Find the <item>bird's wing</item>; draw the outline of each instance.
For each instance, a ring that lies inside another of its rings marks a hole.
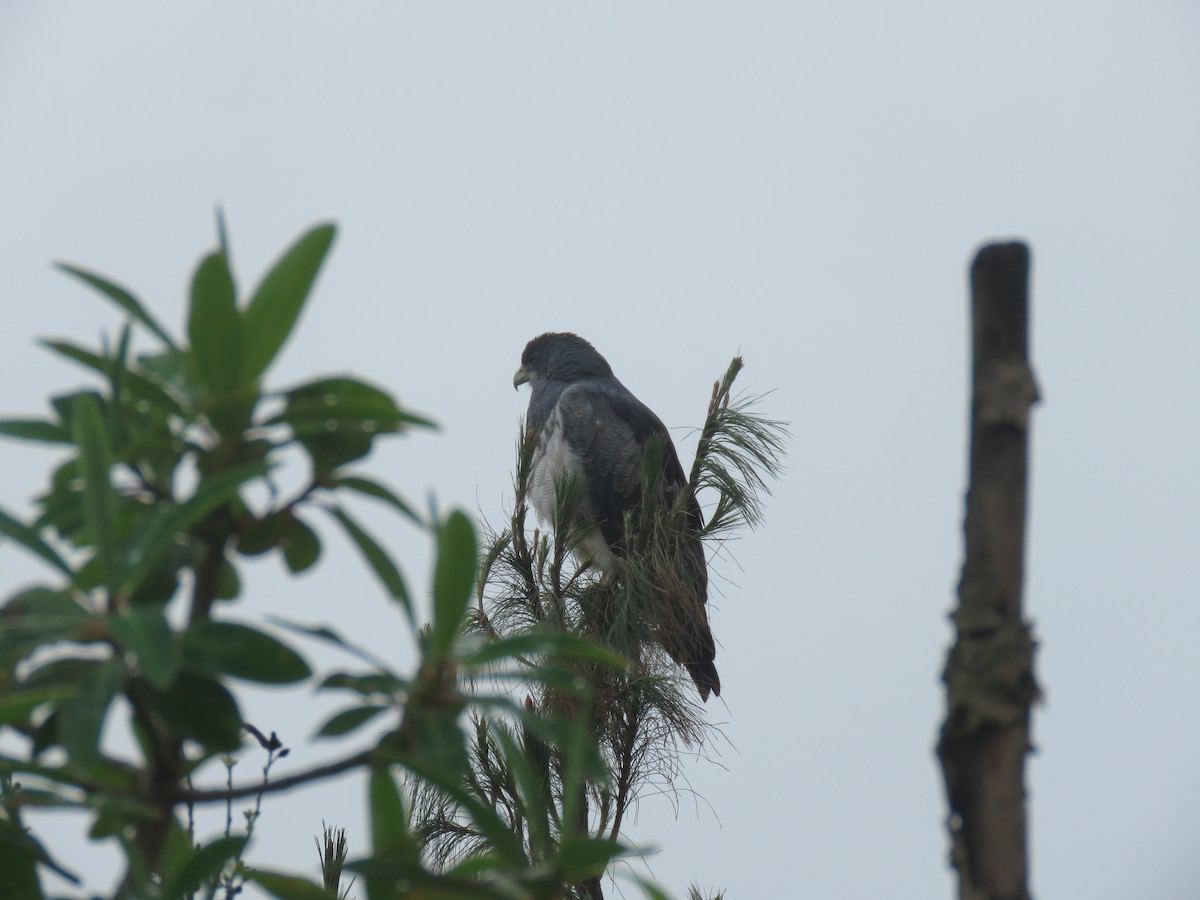
[[[556,409],[562,425],[562,435],[580,464],[587,488],[590,511],[597,519],[610,546],[616,546],[623,536],[623,513],[638,501],[642,460],[648,440],[656,437],[662,441],[662,486],[667,504],[673,503],[679,491],[685,488],[687,479],[665,425],[655,414],[615,379],[579,382],[569,385],[559,397]],[[687,529],[698,534],[703,525],[699,506],[694,497],[689,497],[687,512]],[[704,570],[703,555],[700,549],[700,570]]]
[[[656,436],[662,440],[662,485],[664,503],[673,504],[679,491],[686,489],[687,479],[667,430],[659,418],[616,380],[592,380],[572,384],[561,393],[555,410],[562,426],[562,436],[575,458],[584,478],[588,512],[596,521],[609,547],[618,551],[624,539],[624,513],[640,499],[642,461],[647,441]],[[714,663],[715,647],[707,617],[707,567],[701,536],[704,521],[695,495],[688,497],[678,553],[677,576],[665,580],[675,585],[667,594],[672,601],[660,611],[659,638],[670,655],[687,668],[705,700],[711,691],[720,694],[720,683]]]
[[[607,385],[593,381],[573,383],[562,392],[557,405],[563,439],[573,453],[581,471],[586,492],[587,511],[595,520],[610,548],[619,546],[624,536],[624,512],[636,502],[640,488],[640,470],[647,424],[634,407]],[[629,395],[629,399],[652,417],[651,412]]]

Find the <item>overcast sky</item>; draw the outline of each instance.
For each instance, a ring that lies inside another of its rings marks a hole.
[[[685,769],[691,795],[643,802],[630,837],[661,850],[647,865],[675,893],[694,881],[732,897],[951,897],[941,782],[932,751],[942,706],[939,676],[959,563],[967,396],[965,267],[980,241],[1020,235],[1034,248],[1033,355],[1044,399],[1035,416],[1027,602],[1041,644],[1037,667],[1048,698],[1034,720],[1038,753],[1031,765],[1033,888],[1039,897],[1192,898],[1199,882],[1200,730],[1195,712],[1200,682],[1200,478],[1200,8],[1193,2],[611,3],[7,2],[0,6],[0,253],[6,326],[0,333],[0,415],[32,414],[86,377],[33,345],[46,334],[93,342],[121,327],[115,310],[48,267],[59,258],[97,269],[130,286],[177,329],[193,264],[213,243],[213,206],[225,207],[240,281],[249,285],[286,243],[317,219],[337,220],[341,234],[297,335],[275,371],[277,387],[323,372],[351,371],[388,386],[443,429],[389,444],[367,467],[415,500],[462,506],[498,522],[510,507],[513,445],[528,396],[510,386],[525,341],[544,330],[574,330],[596,344],[621,380],[669,424],[688,459],[712,382],[739,351],[748,363],[741,383],[794,432],[788,472],[768,506],[766,525],[715,563],[712,620],[725,701],[707,707],[724,736]],[[239,617],[331,622],[404,667],[412,657],[398,618],[350,548],[327,526],[328,554],[314,574],[293,581],[273,561],[250,569]],[[267,802],[251,858],[259,864],[316,871],[312,839],[323,821],[346,826],[353,854],[368,850],[363,783],[352,778]],[[330,702],[259,692],[246,700],[247,719],[283,737],[299,770],[339,752],[307,739]],[[94,890],[111,890],[117,856],[107,847],[83,848],[82,822],[45,815],[33,821]],[[0,446],[0,503],[26,517],[54,454],[8,442]],[[429,579],[424,537],[365,506],[362,515],[400,557],[414,587]],[[0,549],[2,594],[47,574],[7,545]],[[251,781],[260,763],[249,753],[237,775]],[[215,813],[200,821],[204,837],[224,824]]]

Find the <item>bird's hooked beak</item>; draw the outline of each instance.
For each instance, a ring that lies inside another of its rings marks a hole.
[[[513,380],[514,389],[519,389],[520,385],[530,382],[532,378],[532,373],[523,366],[518,369],[514,375]]]

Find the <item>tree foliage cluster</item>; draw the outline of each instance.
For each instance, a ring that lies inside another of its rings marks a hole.
[[[344,869],[369,900],[400,896],[545,898],[599,895],[601,875],[631,850],[622,839],[623,816],[640,791],[677,775],[679,746],[701,744],[708,727],[662,647],[667,620],[653,609],[658,521],[645,524],[645,553],[629,553],[626,577],[602,581],[570,559],[573,536],[528,535],[524,494],[531,444],[520,445],[514,514],[505,528],[481,540],[463,511],[428,519],[361,466],[377,440],[430,428],[431,421],[399,405],[389,391],[351,376],[322,377],[281,389],[269,387],[271,367],[293,331],[335,237],[333,225],[318,225],[296,240],[247,294],[237,285],[223,223],[218,219],[218,246],[202,258],[192,277],[184,338],[173,336],[128,289],[77,266],[60,267],[121,308],[127,320],[116,339],[93,349],[62,340],[46,341],[47,349],[92,372],[98,386],[54,397],[48,417],[0,421],[0,434],[65,450],[29,520],[0,509],[0,534],[45,562],[48,579],[5,596],[0,614],[0,725],[24,750],[0,754],[0,868],[7,898],[42,898],[45,871],[76,882],[68,854],[43,843],[25,822],[31,809],[64,808],[88,814],[91,839],[113,841],[123,856],[120,897],[234,896],[248,882],[280,898],[336,897]],[[377,658],[328,626],[275,621],[272,629],[234,616],[246,559],[277,555],[292,573],[304,573],[321,557],[320,519],[347,535],[416,640],[419,658],[409,671]],[[320,848],[323,879],[255,866],[247,852],[263,797],[360,768],[368,773],[370,849],[352,858],[336,829]],[[737,361],[713,394],[692,480],[712,494],[709,536],[720,542],[739,524],[758,522],[764,477],[777,473],[783,431],[729,396]],[[314,730],[334,745],[375,735],[368,748],[283,778],[271,778],[270,767],[289,752],[275,736],[242,720],[238,685],[249,683],[334,692],[348,703]],[[358,521],[353,504],[366,498],[427,530],[436,547],[431,619],[421,622],[401,570],[384,544]],[[204,788],[192,779],[206,764],[257,750],[268,757],[261,782]],[[197,805],[253,801],[243,828],[197,835],[190,813]],[[315,676],[296,639],[335,645],[359,660],[359,667]],[[295,446],[308,458],[307,479],[290,494],[273,477]],[[124,728],[137,753],[117,755],[101,739],[107,729]],[[632,875],[647,896],[664,896],[659,888]],[[153,347],[135,354],[134,329]],[[561,506],[570,506],[571,485],[562,485]]]

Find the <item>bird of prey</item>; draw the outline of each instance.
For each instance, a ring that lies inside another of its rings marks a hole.
[[[546,333],[532,339],[525,347],[513,386],[529,383],[531,390],[527,421],[535,440],[528,493],[531,504],[541,520],[554,523],[557,486],[564,477],[578,476],[581,495],[575,525],[583,535],[575,552],[607,575],[615,570],[624,551],[626,512],[637,508],[642,499],[642,466],[647,443],[657,439],[661,450],[661,480],[657,500],[669,508],[689,485],[664,423],[616,379],[608,363],[589,342],[572,333]],[[707,567],[701,538],[702,518],[696,496],[688,494],[679,527],[677,570],[663,589],[663,609],[657,619],[657,640],[674,660],[686,668],[704,701],[712,693],[720,695],[720,682],[714,662],[715,646],[707,616]]]

